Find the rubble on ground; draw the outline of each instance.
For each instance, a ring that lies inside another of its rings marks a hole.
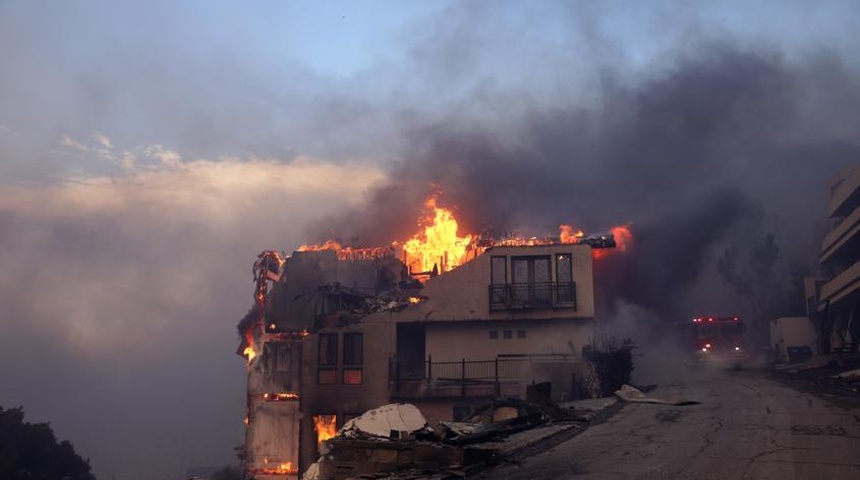
[[[431,429],[417,408],[410,404],[391,404],[371,410],[347,422],[336,436],[322,443],[320,459],[302,476],[303,480],[343,480],[351,478],[405,480],[421,478],[442,480],[465,477],[476,471],[509,459],[518,452],[553,438],[562,439],[571,437],[586,427],[583,413],[590,411],[582,406],[564,408],[553,404],[539,404],[516,399],[500,399],[476,410],[462,422],[440,422],[436,429]],[[605,408],[615,402],[603,402],[600,408]]]
[[[850,370],[834,375],[834,377],[845,378],[849,378],[860,377],[860,369],[852,369],[854,370]]]
[[[396,289],[372,295],[336,282],[318,287],[327,294],[338,294],[346,310],[353,314],[367,314],[384,311],[400,311],[407,308],[412,304],[425,300],[426,297],[412,293],[407,290]]]
[[[774,366],[774,370],[781,371],[794,372],[821,368],[826,366],[833,360],[827,355],[817,355],[819,356],[814,356],[797,363],[787,363]]]
[[[860,398],[860,358],[855,357],[835,358],[825,355],[814,357],[800,364],[789,365],[790,369],[780,365],[774,367],[773,377],[782,381],[796,388],[838,397],[854,399]]]
[[[648,397],[641,390],[626,384],[614,393],[617,397],[626,402],[633,403],[647,403],[680,406],[698,404],[702,402],[694,400],[674,398],[662,398]]]
[[[362,438],[369,439],[400,439],[407,438],[423,430],[430,432],[427,422],[421,413],[413,404],[390,404],[370,410],[361,415],[346,422],[338,434],[339,437],[358,439]]]

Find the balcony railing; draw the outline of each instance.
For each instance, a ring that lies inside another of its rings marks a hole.
[[[520,394],[523,387],[534,379],[534,364],[559,363],[571,363],[581,361],[577,355],[548,354],[546,355],[513,355],[499,356],[492,360],[466,361],[468,360],[436,362],[430,358],[417,364],[408,364],[395,358],[389,358],[389,388],[393,396],[416,398],[425,397],[435,397],[516,396]]]
[[[489,284],[489,300],[490,310],[533,309],[548,309],[567,308],[576,309],[576,295],[575,282],[537,282],[533,283]]]

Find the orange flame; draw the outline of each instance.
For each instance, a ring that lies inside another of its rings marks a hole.
[[[313,416],[314,428],[317,433],[318,448],[322,443],[322,442],[334,437],[337,433],[336,426],[336,415],[319,415],[317,416]]]
[[[398,247],[402,249],[404,256],[404,261],[413,273],[428,273],[434,271],[439,274],[447,272],[480,255],[489,247],[510,246],[535,246],[561,244],[579,244],[586,238],[585,232],[568,224],[559,225],[559,235],[555,237],[526,237],[513,235],[499,239],[485,239],[473,234],[459,235],[459,225],[451,209],[439,207],[437,203],[440,193],[437,192],[428,197],[424,204],[425,212],[418,222],[421,230],[404,242],[394,242],[388,247],[362,248],[345,247],[335,240],[329,240],[320,245],[303,245],[297,249],[301,252],[328,250],[335,250],[339,260],[361,260],[387,258],[393,254]],[[610,254],[612,250],[623,252],[632,244],[632,235],[628,225],[614,227],[609,231],[613,234],[616,244],[615,249],[593,248],[592,255],[595,260]],[[418,300],[409,299],[410,303],[418,303]]]
[[[277,401],[298,400],[300,396],[296,393],[288,392],[284,392],[280,393],[263,393],[263,400],[270,401]]]
[[[560,239],[561,243],[566,244],[574,244],[580,242],[578,241],[586,235],[582,230],[578,229],[574,229],[571,225],[565,224],[559,225],[560,233]]]
[[[613,235],[616,245],[614,249],[592,249],[592,255],[595,260],[606,257],[608,255],[613,251],[618,252],[625,252],[631,245],[632,247],[633,237],[630,228],[630,224],[619,226],[617,226],[610,229],[610,233]]]
[[[339,251],[343,249],[341,244],[333,240],[327,240],[324,244],[320,245],[302,245],[296,250],[300,252],[309,251],[335,250]]]
[[[249,366],[251,362],[257,355],[256,351],[254,347],[253,327],[244,330],[244,336],[245,340],[248,345],[243,351],[243,356],[245,356],[247,360]]]
[[[294,474],[298,474],[298,466],[290,462],[281,462],[272,467],[258,468],[251,469],[251,473],[262,475],[273,475]],[[264,464],[268,465],[270,462],[268,458],[264,458]]]
[[[467,235],[463,237],[458,236],[458,224],[451,210],[437,206],[437,195],[433,195],[425,201],[425,216],[419,220],[419,226],[423,226],[423,231],[419,232],[403,244],[403,249],[407,257],[407,264],[415,272],[431,272],[435,266],[438,273],[446,272],[462,264],[472,243],[473,235]]]

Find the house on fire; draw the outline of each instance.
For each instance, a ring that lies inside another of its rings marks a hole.
[[[248,476],[260,479],[294,478],[318,457],[318,445],[349,419],[387,403],[406,402],[416,405],[429,422],[460,419],[473,407],[500,396],[524,398],[528,384],[551,381],[551,394],[556,401],[572,397],[589,372],[581,356],[593,336],[595,311],[591,244],[580,243],[490,247],[451,271],[413,274],[392,250],[378,249],[368,256],[329,250],[295,252],[285,260],[266,300],[261,325],[245,336],[249,345],[247,434],[242,456]]]

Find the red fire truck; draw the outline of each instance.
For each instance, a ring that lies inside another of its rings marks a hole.
[[[693,336],[694,354],[698,363],[738,369],[742,367],[749,357],[744,336],[745,327],[740,317],[698,317],[693,319]]]

